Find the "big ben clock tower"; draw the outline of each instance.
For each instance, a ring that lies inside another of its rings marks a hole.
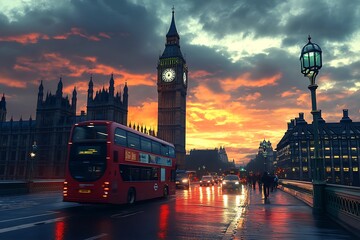
[[[188,71],[186,62],[181,52],[179,42],[180,38],[176,28],[173,8],[172,15],[172,19],[168,33],[166,35],[166,42],[164,52],[159,58],[157,69],[158,71],[158,78],[157,82],[158,90],[158,137],[166,141],[174,144],[175,148],[178,168],[184,168],[185,159],[186,119],[186,99],[188,80]]]

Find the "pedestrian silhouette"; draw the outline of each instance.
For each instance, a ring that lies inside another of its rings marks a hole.
[[[263,184],[263,191],[265,199],[266,201],[269,196],[270,190],[270,188],[274,181],[274,178],[271,176],[270,176],[268,172],[264,171],[263,176],[262,174],[261,180]]]

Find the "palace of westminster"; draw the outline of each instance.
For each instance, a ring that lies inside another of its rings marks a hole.
[[[128,126],[128,88],[126,83],[121,94],[114,92],[115,84],[113,75],[111,75],[108,89],[104,89],[94,92],[92,76],[88,83],[87,106],[86,112],[76,115],[77,92],[74,86],[71,99],[63,96],[63,83],[60,77],[55,95],[48,92],[45,96],[43,82],[39,84],[36,109],[36,119],[32,119],[15,121],[11,117],[10,121],[5,120],[7,112],[5,94],[1,97],[0,106],[0,180],[21,180],[26,179],[29,171],[30,153],[35,142],[38,148],[32,174],[34,178],[43,179],[56,179],[64,177],[68,141],[71,128],[73,124],[87,120],[104,120],[115,121]],[[169,30],[166,36],[165,48],[157,63],[158,117],[157,137],[174,144],[178,166],[185,166],[186,112],[186,100],[188,81],[188,67],[180,49],[180,37],[175,26],[174,11],[172,11],[172,18]],[[327,182],[332,183],[360,186],[360,169],[360,122],[352,122],[348,115],[348,111],[344,110],[342,118],[339,123],[327,123],[321,118],[319,119],[320,155],[324,160],[323,167],[325,171]],[[314,147],[313,134],[313,126],[305,121],[302,112],[299,117],[289,122],[287,131],[276,147],[277,156],[273,163],[280,178],[298,179],[307,181],[311,180],[311,165]],[[223,154],[227,158],[225,149],[221,149]]]

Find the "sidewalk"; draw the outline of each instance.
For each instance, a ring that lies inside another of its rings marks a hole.
[[[239,221],[239,225],[233,239],[236,240],[247,240],[252,239],[256,240],[279,239],[294,239],[305,240],[322,239],[326,240],[331,239],[337,240],[344,239],[358,239],[356,237],[326,216],[321,217],[313,215],[312,208],[289,194],[278,189],[270,193],[270,197],[265,203],[262,195],[258,189],[249,189],[249,197],[244,217]]]

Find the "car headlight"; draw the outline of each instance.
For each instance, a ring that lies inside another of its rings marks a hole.
[[[188,181],[188,179],[183,179],[182,181],[183,183],[187,183]]]
[[[224,185],[226,185],[226,182],[224,181],[221,183]]]
[[[238,181],[234,183],[237,185],[240,183]]]

